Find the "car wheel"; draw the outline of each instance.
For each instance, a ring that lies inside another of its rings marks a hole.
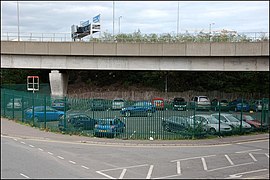
[[[164,126],[164,130],[165,130],[169,132],[171,131],[168,124],[165,124]]]
[[[150,117],[152,116],[152,112],[151,111],[147,111],[147,116]]]
[[[130,111],[126,111],[125,114],[126,117],[130,117],[131,114]]]
[[[216,132],[217,131],[213,128],[210,128],[210,132],[211,134],[215,134]]]

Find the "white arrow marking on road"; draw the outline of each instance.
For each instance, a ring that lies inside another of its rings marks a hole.
[[[128,169],[123,169],[123,170],[119,178],[119,179],[123,179],[124,176],[127,170]]]
[[[150,166],[146,179],[150,179],[151,177],[151,176],[153,169],[153,167],[155,166],[151,165]]]
[[[232,177],[230,178],[235,178],[243,176],[242,175],[251,173],[265,171],[269,169],[258,169],[260,170],[249,171],[235,174],[231,175],[229,175],[230,177],[228,178]]]

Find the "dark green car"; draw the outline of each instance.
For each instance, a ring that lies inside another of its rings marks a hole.
[[[228,111],[230,110],[229,101],[225,99],[217,100],[219,99],[213,99],[211,102],[211,109],[215,111],[219,111],[219,102],[220,104],[220,110],[223,111]]]

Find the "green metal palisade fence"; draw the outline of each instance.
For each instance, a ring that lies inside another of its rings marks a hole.
[[[97,125],[89,123],[89,119],[81,117],[80,122],[76,122],[70,119],[71,114],[84,114],[98,122],[102,119],[118,119],[125,124],[125,128],[114,133],[114,138],[127,139],[175,139],[198,138],[204,138],[221,135],[223,136],[227,135],[248,133],[256,131],[269,131],[269,98],[262,99],[262,110],[258,112],[243,112],[243,110],[239,112],[230,111],[225,113],[238,114],[240,117],[240,127],[234,128],[228,133],[218,131],[222,129],[221,122],[222,117],[218,117],[219,122],[216,127],[216,132],[210,131],[210,128],[206,129],[205,126],[209,125],[195,119],[194,115],[205,114],[211,114],[216,113],[221,114],[225,112],[219,111],[220,105],[214,112],[213,107],[209,110],[204,111],[200,110],[195,106],[191,106],[188,102],[186,110],[182,111],[174,110],[172,104],[164,102],[164,109],[153,108],[152,112],[148,111],[144,113],[139,110],[136,115],[126,113],[120,114],[121,109],[114,110],[112,105],[114,100],[96,99],[84,99],[64,97],[59,98],[64,104],[60,112],[51,108],[54,100],[49,94],[27,92],[22,90],[26,87],[9,89],[6,85],[1,87],[1,116],[6,118],[23,122],[39,128],[46,129],[51,131],[72,134],[77,134],[89,136],[94,136],[96,131],[94,130]],[[261,125],[259,128],[250,128],[247,130],[244,128],[243,115],[250,115],[259,121]],[[133,107],[135,102],[131,101],[124,101],[124,107]],[[100,137],[109,137],[107,133],[99,133]],[[31,111],[32,107],[39,107]],[[19,105],[16,101],[23,102]],[[117,127],[117,124],[112,125]],[[104,132],[104,129],[99,130]]]

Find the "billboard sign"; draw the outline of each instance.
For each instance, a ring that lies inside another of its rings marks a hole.
[[[93,18],[93,23],[97,23],[100,22],[100,14],[94,17]]]
[[[83,27],[89,25],[89,20],[86,21],[81,23],[81,27],[82,25]]]

